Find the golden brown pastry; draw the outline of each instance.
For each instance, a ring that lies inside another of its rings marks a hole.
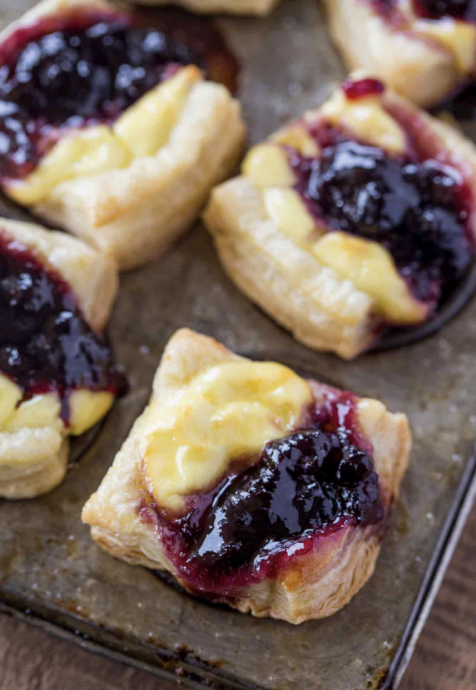
[[[8,498],[28,498],[47,492],[59,484],[65,475],[68,456],[68,436],[82,434],[106,414],[121,386],[121,379],[113,364],[110,349],[101,335],[110,311],[117,287],[117,271],[111,260],[77,239],[33,225],[0,218],[0,496]]]
[[[331,24],[332,35],[350,70],[362,67],[387,82],[388,86],[421,107],[437,105],[468,81],[473,81],[476,73],[476,13],[470,1],[438,0],[325,0]]]
[[[222,84],[208,82],[195,62],[203,62],[210,73],[218,62],[215,55],[207,53],[206,38],[196,34],[188,47],[183,34],[178,44],[177,27],[144,28],[135,15],[122,14],[104,0],[44,0],[0,35],[0,54],[9,71],[0,90],[0,97],[6,103],[0,124],[4,144],[0,158],[0,185],[6,194],[41,217],[80,236],[90,244],[111,254],[121,269],[137,266],[158,256],[192,223],[206,199],[211,187],[232,171],[241,153],[245,132],[239,104]],[[185,36],[194,34],[185,27]]]
[[[345,605],[372,575],[393,502],[408,462],[410,439],[409,424],[404,414],[390,414],[382,403],[304,379],[285,366],[271,362],[255,362],[237,356],[211,338],[183,329],[171,337],[155,377],[150,403],[136,423],[99,488],[83,507],[82,520],[92,526],[92,536],[107,552],[130,563],[170,572],[187,591],[261,617],[269,616],[295,623],[331,615]]]
[[[413,327],[427,321],[465,275],[474,257],[475,229],[474,207],[476,151],[473,145],[451,127],[429,116],[386,89],[380,81],[357,73],[344,82],[323,106],[287,126],[247,153],[240,176],[214,189],[204,216],[225,269],[241,290],[308,347],[336,353],[345,358],[355,357],[376,342],[386,327]]]
[[[262,15],[267,15],[280,0],[173,0],[173,4],[178,5],[186,9],[200,13],[222,13],[239,14]],[[157,6],[171,4],[169,0],[140,0],[140,4]]]

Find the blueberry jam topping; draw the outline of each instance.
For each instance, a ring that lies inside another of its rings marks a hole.
[[[324,145],[319,159],[305,158],[294,152],[290,153],[290,163],[298,179],[297,188],[313,214],[326,224],[329,231],[344,231],[382,244],[392,255],[399,271],[416,297],[435,306],[444,294],[451,290],[467,269],[472,257],[472,244],[467,226],[470,210],[469,203],[470,195],[458,171],[435,160],[420,161],[414,155],[390,156],[379,148],[348,139],[334,131],[331,137],[327,131],[321,138]]]
[[[93,332],[86,322],[68,285],[52,271],[45,269],[37,258],[24,246],[16,242],[4,233],[0,233],[0,372],[12,379],[24,392],[24,399],[29,399],[32,395],[54,391],[58,393],[63,402],[62,415],[66,422],[68,418],[68,395],[75,389],[88,389],[94,391],[108,391],[114,394],[120,393],[123,387],[123,379],[114,366],[111,350],[104,338]]]
[[[444,17],[451,17],[462,20],[471,21],[476,21],[476,0],[413,0],[415,11],[421,16],[432,19],[438,19]]]
[[[476,21],[476,0],[412,0],[413,9],[418,16],[429,19],[439,19],[445,17],[452,17],[459,20],[470,21]],[[400,0],[363,0],[370,3],[385,17],[391,19],[394,12],[398,7]]]
[[[294,558],[319,547],[319,539],[326,535],[330,536],[346,525],[376,525],[382,523],[384,514],[380,496],[379,483],[370,454],[352,443],[354,430],[344,426],[350,415],[351,398],[342,401],[336,397],[328,406],[308,415],[308,427],[265,445],[256,464],[251,465],[238,461],[232,465],[230,474],[208,493],[189,497],[186,515],[178,517],[165,516],[156,510],[155,517],[162,540],[182,579],[189,587],[210,594],[227,594],[231,596],[241,588],[267,577],[276,578],[280,567]],[[142,508],[141,516],[150,519],[150,506]]]
[[[315,531],[348,517],[357,523],[369,524],[380,518],[378,479],[371,460],[363,451],[348,443],[345,435],[317,430],[297,432],[287,437],[266,445],[258,463],[228,483],[216,498],[211,512],[205,522],[192,559],[204,567],[215,568],[220,572],[240,568],[251,562],[258,566],[260,560],[277,549],[281,550],[286,541],[289,545],[308,530]]]
[[[172,74],[180,65],[197,64],[212,79],[233,81],[235,64],[220,36],[204,19],[192,20],[190,16],[176,11],[165,11],[155,16],[147,13],[128,15],[84,11],[45,19],[25,29],[20,29],[0,47],[0,177],[23,177],[33,170],[45,153],[58,138],[61,128],[80,127],[100,122],[110,123],[145,93]]]

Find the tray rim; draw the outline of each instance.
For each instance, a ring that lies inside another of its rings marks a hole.
[[[418,639],[428,618],[471,511],[476,502],[476,443],[475,443],[461,479],[456,490],[452,505],[446,516],[432,555],[426,568],[422,583],[410,613],[403,635],[396,653],[390,665],[387,676],[381,685],[380,690],[396,690],[400,684],[412,658]]]
[[[89,631],[85,634],[78,629],[80,621],[71,614],[63,613],[64,623],[54,622],[32,608],[8,603],[0,597],[0,612],[32,625],[95,654],[150,673],[156,676],[196,690],[214,689],[219,690],[264,690],[260,686],[252,685],[235,677],[230,676],[211,666],[207,668],[207,662],[197,658],[194,663],[182,658],[175,652],[170,651],[170,660],[155,664],[140,658],[132,652],[121,651],[114,645],[99,641],[99,629],[94,624],[81,619],[81,627]],[[403,635],[387,673],[378,686],[382,690],[397,690],[409,664],[421,632],[429,615],[462,532],[476,499],[476,442],[468,459],[462,478],[457,486],[451,507],[446,516],[431,557],[425,571],[421,585],[409,614]],[[108,631],[109,636],[114,638],[114,633]],[[122,641],[117,638],[117,647]],[[157,649],[158,660],[160,655]]]

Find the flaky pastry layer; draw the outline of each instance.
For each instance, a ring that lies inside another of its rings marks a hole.
[[[220,600],[241,611],[262,617],[269,616],[297,623],[330,615],[346,604],[371,576],[380,548],[381,535],[374,526],[365,528],[347,527],[324,539],[318,550],[295,561],[274,579],[265,579],[233,598],[221,597]],[[141,458],[138,450],[146,425],[147,409],[136,422],[130,434],[96,493],[91,496],[83,509],[82,520],[91,526],[92,536],[102,548],[114,556],[132,564],[169,571],[187,588],[169,559],[154,525],[139,518],[138,507],[141,502]],[[373,445],[375,469],[379,473],[384,504],[386,511],[398,493],[399,485],[407,465],[411,441],[408,422],[404,414],[390,414],[381,402],[369,399],[360,399],[357,406],[358,421],[362,432]],[[152,400],[165,400],[188,383],[191,377],[210,367],[235,359],[235,355],[212,339],[182,328],[175,334],[168,345],[154,380]],[[323,397],[323,389],[317,382],[311,383],[317,401]]]
[[[389,87],[419,106],[426,107],[438,104],[450,95],[451,91],[467,79],[468,75],[459,63],[457,52],[460,39],[456,36],[453,50],[429,32],[425,34],[423,21],[417,24],[423,26],[419,32],[415,31],[416,23],[414,18],[406,19],[406,0],[400,3],[405,9],[403,26],[392,24],[377,13],[370,0],[324,0],[329,17],[332,36],[350,70],[361,68],[368,70],[386,82]],[[475,31],[475,64],[476,62],[476,29]],[[401,12],[397,5],[396,11]]]
[[[267,15],[280,0],[173,0],[173,4],[178,5],[186,9],[199,13],[225,13],[236,14]],[[141,0],[140,4],[154,6],[170,4],[170,0]]]

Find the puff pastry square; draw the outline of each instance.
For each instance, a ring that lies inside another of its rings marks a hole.
[[[129,563],[170,572],[187,591],[261,617],[269,616],[295,623],[331,615],[345,605],[372,575],[391,508],[408,461],[410,438],[408,422],[404,414],[390,414],[382,403],[304,379],[287,367],[274,362],[256,362],[239,357],[212,339],[185,329],[178,331],[167,346],[154,380],[151,402],[136,423],[99,488],[83,507],[82,520],[91,527],[92,536],[105,551]]]
[[[389,90],[377,79],[357,73],[344,82],[320,109],[308,113],[251,150],[245,159],[240,176],[215,188],[203,218],[212,234],[223,266],[239,288],[303,343],[315,349],[334,352],[345,358],[354,358],[376,341],[387,327],[414,327],[426,321],[464,278],[474,258],[475,222],[474,212],[476,151],[473,145],[450,126],[432,118]]]
[[[280,0],[173,0],[173,3],[191,11],[199,13],[225,13],[234,14],[267,15],[277,4]],[[141,0],[141,4],[154,6],[170,4],[170,0]]]
[[[111,352],[102,334],[116,292],[118,272],[110,259],[77,239],[30,224],[0,218],[0,496],[8,498],[29,498],[47,492],[59,484],[65,475],[68,457],[68,437],[82,433],[93,426],[109,410],[121,386],[121,379],[113,363]]]
[[[347,64],[350,69],[365,68],[385,81],[391,88],[421,107],[438,105],[467,83],[474,81],[476,74],[476,13],[471,2],[427,0],[325,0],[330,19],[332,35]]]
[[[227,77],[226,59],[233,61],[224,44],[209,46],[200,26],[182,30],[164,16],[158,29],[139,12],[123,14],[105,0],[44,0],[0,35],[0,58],[5,67],[0,83],[0,100],[4,103],[0,115],[0,186],[7,195],[42,218],[73,233],[114,257],[121,270],[135,267],[158,256],[192,223],[206,200],[210,188],[231,173],[239,158],[246,133],[239,105],[224,85],[205,80],[205,71],[220,78],[219,62]],[[216,49],[224,51],[219,60],[210,53]],[[203,23],[204,19],[188,18]]]

